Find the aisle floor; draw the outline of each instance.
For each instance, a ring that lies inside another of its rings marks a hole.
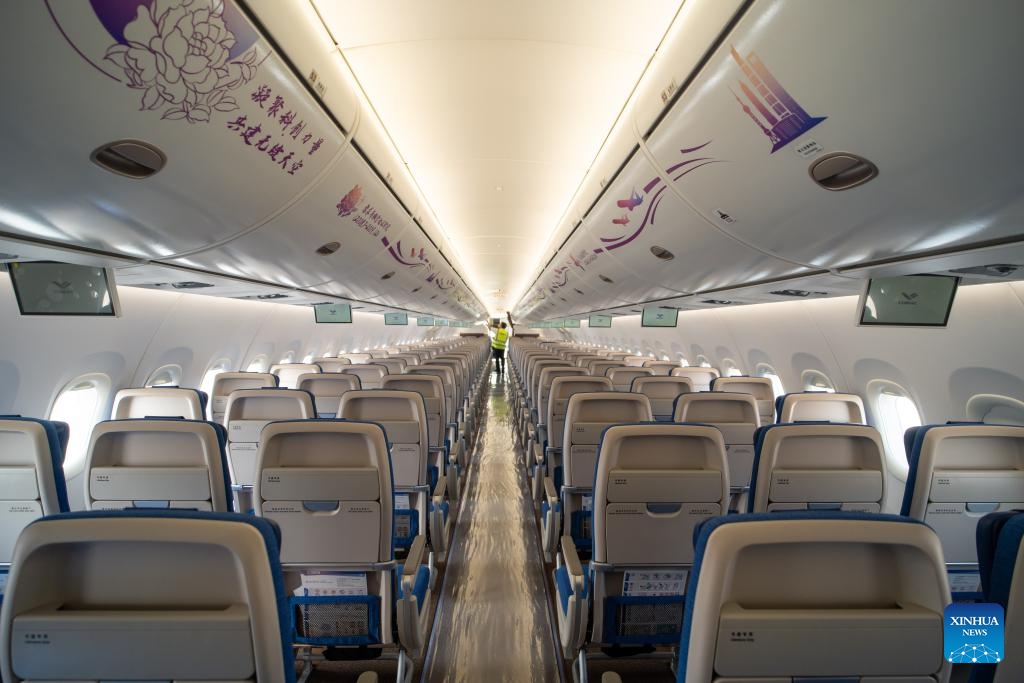
[[[435,622],[432,646],[422,680],[431,683],[475,681],[532,681],[537,683],[562,681],[561,659],[553,641],[550,609],[534,516],[526,486],[523,456],[515,446],[504,380],[492,377],[491,394],[474,458],[439,603],[441,611]]]

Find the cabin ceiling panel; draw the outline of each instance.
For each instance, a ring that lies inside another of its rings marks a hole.
[[[11,104],[2,115],[5,157],[0,170],[0,230],[145,258],[162,258],[207,246],[259,223],[304,190],[342,145],[341,134],[240,14],[212,22],[235,37],[235,45],[223,55],[224,71],[219,78],[211,61],[196,73],[209,77],[201,83],[172,65],[158,73],[154,60],[175,50],[173,41],[151,49],[129,48],[127,40],[142,40],[157,31],[145,5],[134,18],[116,17],[97,3],[3,3],[0,7],[0,54],[5,64],[4,99]],[[106,172],[89,160],[98,147],[122,139],[144,140],[166,155],[166,166],[150,179],[138,180]]]
[[[492,2],[387,3],[313,1],[450,240],[456,245],[470,281],[479,292],[520,290],[544,254],[543,249],[681,4],[665,1],[629,5],[610,1],[549,3],[538,0],[512,4]],[[500,264],[504,255],[468,251],[465,240],[479,234],[519,234],[535,241],[534,253],[506,275]]]
[[[994,86],[989,78],[1011,64],[1024,63],[1024,47],[1017,35],[1021,17],[1019,2],[992,2],[985,11],[952,1],[913,3],[759,3],[749,11],[649,142],[661,164],[676,163],[679,148],[708,140],[698,154],[724,161],[680,178],[676,186],[710,221],[758,247],[817,267],[838,267],[919,251],[953,248],[1021,233],[1024,203],[1017,150],[1024,148],[1019,112],[1024,102],[1018,88]],[[862,155],[877,165],[880,175],[861,187],[835,193],[818,187],[809,176],[810,164],[837,150]]]

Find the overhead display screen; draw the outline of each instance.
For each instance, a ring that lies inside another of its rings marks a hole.
[[[417,326],[434,326],[434,318],[429,316],[421,316],[416,318]]]
[[[7,266],[21,314],[26,315],[55,316],[61,315],[78,316],[100,316],[117,317],[120,313],[112,270],[99,267],[53,262],[12,262]]]
[[[602,315],[589,315],[588,327],[593,328],[610,328],[612,325],[612,316]]]
[[[392,312],[384,314],[384,319],[385,325],[408,325],[408,317],[407,313]]]
[[[642,327],[677,327],[678,310],[659,307],[645,307],[642,312],[641,323]]]
[[[326,304],[314,304],[315,323],[352,323],[352,313],[351,306],[347,304],[324,303]]]
[[[860,315],[858,321],[860,325],[925,326],[946,327],[960,278],[951,276],[929,275],[914,275],[870,279],[861,298]]]
[[[581,328],[580,319],[564,319],[564,328]]]

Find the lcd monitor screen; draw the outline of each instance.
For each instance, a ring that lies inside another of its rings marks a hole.
[[[677,322],[678,310],[659,307],[643,307],[641,322],[642,327],[677,327]]]
[[[564,319],[564,328],[581,328],[580,319]]]
[[[313,305],[316,323],[352,323],[352,313],[351,306],[347,304],[324,303],[326,304],[317,304]]]
[[[429,316],[421,316],[417,318],[417,326],[434,326],[434,318]]]
[[[408,325],[408,317],[407,313],[392,312],[384,314],[384,319],[385,325]]]
[[[21,314],[48,316],[66,315],[73,316],[104,316],[115,317],[120,314],[119,305],[112,270],[100,267],[52,262],[13,262],[8,264],[8,270]]]
[[[870,279],[861,298],[859,325],[920,326],[946,326],[959,282],[958,277],[935,275],[913,275]]]
[[[588,325],[591,328],[610,328],[612,325],[612,317],[604,315],[590,315]]]
[[[448,326],[448,322],[450,322],[446,319],[441,319],[435,318],[434,321],[434,325],[437,326]]]

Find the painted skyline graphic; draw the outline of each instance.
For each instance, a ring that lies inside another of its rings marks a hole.
[[[535,294],[535,300],[542,299],[568,285],[571,267],[583,271],[603,254],[626,246],[634,242],[647,228],[655,225],[659,206],[669,187],[659,174],[642,186],[642,191],[633,188],[629,196],[616,200],[616,207],[628,209],[626,213],[609,221],[616,229],[612,235],[599,236],[600,245],[585,248],[575,254],[570,254],[563,264],[554,270],[549,284],[539,287]],[[723,161],[699,152],[711,144],[710,139],[702,144],[678,150],[682,160],[665,169],[665,175],[675,182],[702,167]],[[633,232],[623,233],[622,228],[632,223],[630,216],[634,209],[646,204],[646,210],[636,212],[635,216],[643,215]]]
[[[813,117],[802,107],[776,79],[755,52],[749,53],[745,60],[733,46],[730,55],[743,72],[746,80],[737,81],[742,97],[730,88],[733,95],[744,111],[759,128],[772,142],[772,154],[826,119],[828,117]]]

